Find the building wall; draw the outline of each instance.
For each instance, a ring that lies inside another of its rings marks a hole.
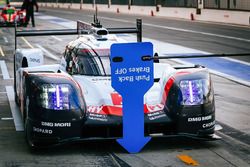
[[[250,0],[204,0],[204,6],[205,8],[218,9],[237,10],[246,10],[250,11]]]

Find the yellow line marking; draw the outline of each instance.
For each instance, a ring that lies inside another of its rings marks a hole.
[[[182,155],[177,155],[178,158],[183,162],[188,165],[197,166],[199,165],[199,163],[191,158],[191,157],[187,155],[181,154]]]
[[[0,45],[0,52],[2,56],[6,56],[5,55]]]
[[[23,37],[20,38],[31,48],[35,48]]]

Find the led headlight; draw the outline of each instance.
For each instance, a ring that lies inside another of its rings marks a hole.
[[[208,92],[208,80],[204,79],[199,79],[195,80],[184,80],[180,81],[180,87],[182,94],[182,105],[195,105],[202,104],[204,103],[204,99],[206,96]]]
[[[58,85],[54,84],[44,84],[42,85],[41,86],[41,91],[38,99],[41,106],[42,107],[47,109],[60,110],[66,110],[70,109],[70,95],[72,91],[72,88],[67,84],[62,84]]]

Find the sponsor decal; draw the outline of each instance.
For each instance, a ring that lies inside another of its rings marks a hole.
[[[71,123],[69,122],[67,123],[54,123],[54,127],[71,127]]]
[[[188,118],[188,122],[197,122],[211,120],[212,119],[212,115],[207,115],[209,116],[197,117]]]
[[[88,112],[91,113],[100,113],[101,112],[103,107],[101,106],[88,106],[87,109]]]
[[[202,128],[209,128],[215,125],[215,121],[211,121],[213,122],[206,123],[202,125]]]
[[[40,63],[40,59],[32,58],[30,58],[30,62]]]
[[[149,120],[154,120],[164,117],[166,117],[166,115],[163,111],[160,111],[151,113],[148,114]]]
[[[109,78],[93,78],[92,81],[111,81],[111,79]]]
[[[107,118],[107,116],[105,115],[98,114],[90,113],[88,118],[92,120],[94,120],[106,122],[108,121]]]
[[[43,126],[52,127],[71,127],[71,122],[64,122],[60,123],[46,122],[41,122],[42,127]]]
[[[164,109],[164,105],[160,104],[156,104],[158,105],[147,105],[147,108],[149,112],[154,112],[159,111]]]
[[[48,134],[52,134],[53,132],[53,131],[49,129],[45,129],[34,127],[33,126],[33,131],[39,133]]]

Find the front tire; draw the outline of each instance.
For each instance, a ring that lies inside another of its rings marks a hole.
[[[34,145],[31,138],[30,129],[29,128],[31,127],[29,127],[27,119],[26,118],[24,127],[25,129],[25,138],[26,142],[28,145],[29,149],[34,150]]]
[[[31,129],[30,129],[31,127],[29,125],[28,118],[29,102],[29,97],[26,97],[24,103],[23,119],[24,126],[25,136],[26,143],[28,144],[29,149],[34,150],[34,145],[31,138]]]

